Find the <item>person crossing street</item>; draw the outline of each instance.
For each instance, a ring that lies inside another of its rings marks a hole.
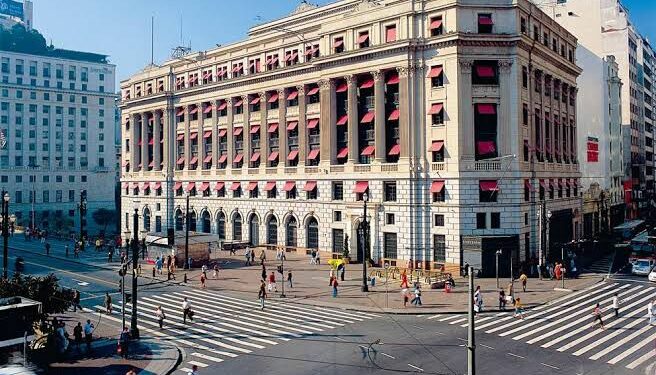
[[[187,320],[187,316],[192,322],[193,320],[193,313],[191,309],[191,304],[185,296],[182,303],[183,317],[183,324],[186,324]]]
[[[265,304],[265,300],[267,297],[266,286],[264,280],[261,280],[260,286],[258,294],[258,299],[260,300],[261,310],[264,310]]]

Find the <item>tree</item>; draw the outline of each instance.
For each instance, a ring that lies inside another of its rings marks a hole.
[[[24,276],[16,274],[8,280],[0,279],[0,298],[12,297],[19,296],[28,298],[42,303],[42,314],[39,319],[44,320],[50,314],[56,314],[64,312],[71,307],[72,291],[61,288],[59,284],[59,280],[53,273],[42,277]]]
[[[105,232],[108,225],[114,222],[118,219],[117,212],[114,210],[110,210],[103,208],[101,208],[93,212],[92,216],[95,223],[100,226],[103,226],[103,232]]]

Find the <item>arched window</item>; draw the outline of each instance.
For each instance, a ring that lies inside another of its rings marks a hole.
[[[296,247],[297,245],[297,236],[298,228],[297,221],[294,217],[290,217],[290,218],[287,223],[286,228],[286,246],[291,247]]]
[[[242,218],[240,214],[236,212],[233,216],[233,240],[237,241],[241,241],[242,239]]]
[[[197,215],[195,211],[193,211],[190,213],[189,220],[189,231],[196,231],[197,229]]]
[[[217,216],[217,235],[219,236],[220,240],[224,240],[226,239],[226,235],[225,228],[226,230],[225,224],[226,220],[225,215],[223,212],[219,212]]]
[[[150,210],[147,208],[145,208],[143,214],[143,224],[144,230],[149,232],[151,229],[151,225],[150,220],[151,222],[151,217]]]
[[[259,220],[257,216],[258,215],[252,214],[250,219],[249,226],[249,241],[252,246],[257,246],[259,243]]]
[[[306,237],[306,244],[308,248],[318,249],[319,245],[319,234],[318,223],[316,218],[312,217],[307,220]]]
[[[203,233],[210,233],[211,231],[211,219],[210,215],[208,211],[204,211],[201,218],[202,224],[201,223],[201,228]]]
[[[267,224],[267,244],[274,245],[278,244],[277,243],[277,220],[275,216],[271,216],[268,221]]]
[[[175,220],[175,230],[178,231],[182,231],[183,229],[183,214],[181,210],[179,208],[177,211],[176,209]]]

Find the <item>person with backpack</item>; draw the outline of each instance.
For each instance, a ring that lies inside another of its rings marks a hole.
[[[421,291],[419,283],[415,283],[414,293],[414,297],[411,301],[411,304],[413,304],[416,306],[422,306],[421,295]]]
[[[156,317],[158,322],[159,327],[161,330],[163,326],[163,322],[166,317],[162,307],[160,306],[158,306],[155,312]]]
[[[594,309],[593,310],[593,318],[594,316],[593,324],[593,328],[596,327],[596,322],[599,321],[599,325],[602,330],[606,330],[605,329],[602,318],[602,313],[600,307],[600,303],[597,303]]]
[[[258,294],[258,298],[260,301],[261,306],[261,310],[264,310],[265,303],[264,302],[267,297],[266,286],[264,281],[262,278],[260,285],[259,291]]]

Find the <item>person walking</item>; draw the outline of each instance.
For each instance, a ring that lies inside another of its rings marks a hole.
[[[268,292],[272,292],[274,289],[276,293],[277,291],[277,286],[276,282],[275,273],[276,272],[272,271],[269,276],[269,279]]]
[[[647,307],[647,309],[649,320],[649,324],[652,325],[656,322],[656,317],[654,309],[654,301],[650,301]]]
[[[84,327],[85,343],[86,341],[87,352],[91,352],[92,335],[94,330],[94,326],[89,319],[88,319]]]
[[[521,282],[523,292],[526,292],[527,282],[528,278],[526,274],[524,273],[522,273],[519,278],[519,279]]]
[[[129,332],[127,327],[124,327],[119,337],[119,342],[120,352],[121,356],[125,359],[128,359],[129,347],[130,337]]]
[[[329,286],[331,286],[334,279],[336,279],[335,276],[335,272],[334,268],[331,267],[329,271]]]
[[[403,270],[402,274],[401,275],[401,282],[400,286],[403,290],[405,287],[405,289],[409,288],[408,279],[406,270]]]
[[[219,268],[218,264],[215,263],[213,267],[213,275],[214,279],[218,280],[219,272]]]
[[[73,330],[74,340],[76,345],[76,349],[80,352],[80,346],[82,342],[82,335],[83,329],[80,322],[78,322],[76,326],[75,326]]]
[[[335,298],[337,297],[338,291],[338,282],[336,278],[335,277],[332,283],[332,297]]]
[[[72,300],[73,304],[74,312],[76,312],[78,307],[82,312],[83,310],[80,304],[80,293],[78,290],[74,290],[73,293]]]
[[[619,317],[620,301],[617,293],[614,293],[614,295],[612,299],[612,308],[614,309],[615,317],[617,318]]]
[[[156,309],[155,314],[158,321],[159,328],[162,329],[163,326],[163,322],[166,317],[163,309],[160,305]]]
[[[477,286],[474,295],[474,310],[475,314],[477,314],[481,312],[483,308],[483,300],[482,293],[480,289],[480,286]]]
[[[183,324],[186,324],[187,318],[188,316],[191,321],[193,321],[191,310],[191,304],[185,296],[182,303],[183,317]]]
[[[599,302],[598,302],[593,310],[593,316],[594,318],[593,323],[593,327],[591,328],[595,328],[596,324],[594,324],[598,321],[599,321],[599,325],[602,330],[604,330],[605,329],[602,318],[602,315]]]
[[[69,255],[69,246],[67,243],[65,246],[65,256],[68,257]]]
[[[523,306],[521,302],[521,298],[518,297],[514,302],[514,312],[513,317],[517,317],[519,316],[523,321],[524,317],[524,313]]]
[[[51,249],[50,243],[45,243],[45,247],[46,255],[49,256],[50,252],[50,247]]]
[[[77,242],[76,241],[74,248],[74,258],[79,258],[80,247],[79,246]]]
[[[207,277],[207,265],[205,264],[203,264],[201,268],[201,273],[202,271],[203,277],[204,275],[206,279]]]
[[[406,308],[409,301],[409,293],[407,288],[403,288],[401,291],[403,301],[403,305],[405,309]]]
[[[245,255],[245,266],[250,266],[252,265],[251,260],[251,251],[250,247],[247,247],[246,250],[244,257]]]
[[[106,311],[107,314],[112,314],[112,299],[108,292],[107,291],[104,300],[104,304]]]
[[[197,374],[198,366],[196,365],[192,365],[192,367],[191,371],[189,371],[188,370],[187,375],[197,375],[198,373]]]
[[[288,281],[289,288],[293,288],[292,275],[292,271],[290,270],[288,270],[287,279],[287,283]]]
[[[200,278],[200,285],[201,289],[205,289],[206,287],[206,277],[204,273],[201,273]]]
[[[345,270],[346,266],[345,263],[340,264],[341,270],[338,266],[338,270],[340,275],[340,280],[343,282],[345,279]]]
[[[262,249],[260,254],[259,258],[261,262],[261,265],[265,265],[264,264],[266,260],[266,253],[264,249]]]
[[[419,283],[415,283],[414,288],[414,297],[411,301],[411,305],[412,304],[416,306],[422,306],[421,295],[421,289]]]
[[[261,278],[264,282],[267,278],[267,273],[266,268],[264,264],[262,264]]]
[[[113,250],[111,247],[108,251],[108,263],[111,263],[113,259]]]
[[[161,258],[158,256],[156,260],[155,265],[157,272],[160,275],[162,275],[162,258]]]
[[[506,300],[506,295],[503,289],[500,289],[499,294],[499,310],[503,310],[505,311],[507,301]]]
[[[260,300],[261,310],[264,310],[265,302],[264,302],[267,297],[266,287],[265,284],[264,280],[261,280],[260,286],[258,294],[258,299]]]
[[[255,251],[253,250],[251,250],[250,255],[250,265],[254,265],[255,259]]]

